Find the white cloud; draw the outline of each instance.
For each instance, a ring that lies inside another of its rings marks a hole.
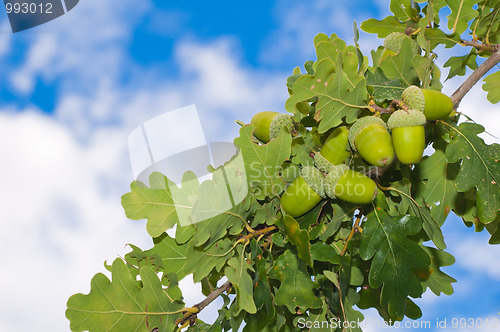
[[[103,270],[103,262],[129,250],[123,246],[129,242],[144,246],[151,242],[144,232],[144,222],[126,222],[120,202],[120,196],[126,189],[123,164],[126,160],[123,135],[113,130],[96,134],[88,144],[83,145],[76,141],[70,130],[48,117],[31,110],[27,110],[22,113],[0,113],[0,148],[2,152],[0,182],[0,199],[2,203],[2,230],[0,240],[5,252],[3,263],[6,269],[0,276],[0,287],[2,294],[0,325],[1,331],[14,331],[19,325],[20,314],[29,311],[30,320],[22,320],[26,328],[44,331],[67,331],[68,322],[62,318],[67,298],[73,293],[88,291],[92,274]]]
[[[472,237],[463,239],[458,243],[454,244],[453,251],[457,258],[457,264],[475,274],[485,274],[491,279],[500,281],[500,247],[489,245],[485,240]]]

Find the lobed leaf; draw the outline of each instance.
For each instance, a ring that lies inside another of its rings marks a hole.
[[[495,104],[499,102],[500,100],[500,71],[497,71],[487,76],[483,79],[484,83],[482,87],[484,91],[488,92],[487,97],[487,98],[491,103]]]
[[[305,263],[301,260],[290,250],[286,250],[276,261],[269,275],[270,278],[276,279],[280,280],[281,284],[275,295],[275,304],[279,306],[286,306],[291,313],[296,313],[295,308],[298,307],[303,312],[312,308],[320,308],[322,304],[321,300],[317,297],[313,290],[317,285],[311,278],[307,270]]]
[[[422,204],[426,203],[430,205],[432,218],[441,226],[442,226],[452,208],[453,208],[458,197],[458,195],[455,184],[455,177],[459,169],[459,164],[448,164],[446,158],[444,150],[445,147],[438,143],[434,144],[435,152],[429,157],[425,157],[421,162],[416,165],[414,172],[416,177],[421,182],[416,182],[413,187],[416,199]]]
[[[456,283],[456,280],[439,269],[442,267],[454,265],[455,261],[453,256],[447,252],[430,247],[422,246],[422,247],[427,253],[431,259],[431,263],[428,269],[424,269],[417,272],[424,289],[429,288],[434,294],[438,296],[442,293],[448,295],[453,294],[453,288],[452,283]]]
[[[393,32],[405,32],[406,28],[406,24],[400,22],[396,17],[392,16],[388,16],[382,20],[378,20],[371,18],[361,23],[360,28],[364,31],[368,33],[376,33],[379,38],[384,38],[388,35]]]
[[[236,256],[228,260],[228,265],[225,269],[225,273],[228,279],[233,285],[236,290],[236,301],[234,314],[237,316],[242,309],[249,313],[256,313],[257,311],[254,300],[253,283],[251,278],[247,271],[249,269],[253,272],[252,268],[242,256]]]
[[[484,131],[484,127],[473,123],[462,123],[457,128],[442,122],[453,131],[453,139],[446,149],[445,155],[449,163],[455,163],[461,161],[461,166],[456,178],[456,186],[458,191],[465,192],[473,188],[477,188],[477,200],[478,216],[481,222],[486,223],[493,221],[496,217],[500,208],[500,145],[496,144],[486,145],[478,134]]]
[[[283,163],[290,158],[292,138],[290,134],[283,128],[279,136],[267,144],[259,145],[253,142],[253,131],[256,126],[250,125],[245,125],[240,130],[240,136],[233,141],[239,148],[246,167],[246,174],[248,183],[253,193],[257,199],[263,199],[270,196],[278,196],[285,188],[285,184],[283,179],[280,175],[281,168]]]
[[[399,79],[405,87],[410,86],[408,85],[418,84],[418,77],[414,67],[413,61],[414,53],[414,45],[410,39],[406,38],[403,42],[401,50],[397,55],[389,56],[380,62],[380,67],[383,71],[386,76],[390,79]]]
[[[146,228],[151,237],[158,237],[165,231],[173,227],[179,222],[179,216],[186,218],[190,214],[193,207],[193,196],[196,195],[197,185],[197,179],[195,174],[191,172],[186,172],[183,177],[183,186],[180,188],[161,173],[155,172],[149,177],[150,187],[148,187],[141,182],[135,181],[131,183],[131,192],[122,196],[121,202],[127,217],[134,220],[147,219],[147,223]]]
[[[382,286],[381,297],[381,304],[388,304],[388,310],[390,315],[404,316],[407,296],[420,297],[423,291],[420,282],[411,269],[426,268],[430,265],[429,255],[416,243],[409,240],[406,236],[417,234],[421,228],[420,220],[414,217],[406,216],[393,217],[377,206],[367,217],[361,239],[360,255],[363,260],[372,260],[369,275],[369,284],[373,289]]]
[[[297,221],[293,218],[289,216],[285,216],[283,220],[283,224],[285,228],[285,231],[291,242],[297,249],[298,253],[298,257],[300,258],[310,266],[312,267],[313,263],[311,257],[311,250],[310,239],[309,234],[307,230],[301,229]]]
[[[70,321],[70,327],[72,331],[88,331],[92,332],[109,331],[138,331],[149,332],[155,328],[159,331],[173,331],[176,326],[175,320],[183,316],[179,311],[185,306],[177,299],[173,299],[165,292],[157,275],[150,267],[143,267],[140,271],[141,283],[135,280],[121,259],[116,259],[112,266],[112,282],[104,274],[98,274],[91,280],[91,290],[88,295],[76,294],[70,297],[67,304],[66,316]]]

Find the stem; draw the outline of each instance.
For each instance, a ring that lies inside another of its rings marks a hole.
[[[342,256],[344,256],[347,250],[347,247],[349,242],[352,238],[354,234],[359,226],[361,219],[361,211],[359,211],[355,223],[352,228],[348,237],[340,254]]]
[[[235,122],[239,125],[242,126],[246,126],[246,124],[240,120],[236,120]]]
[[[480,79],[491,69],[500,62],[500,52],[497,44],[496,49],[488,59],[481,64],[462,84],[451,96],[455,109],[459,106],[460,103],[463,98]]]
[[[194,305],[193,308],[197,308],[199,309],[197,313],[190,313],[183,318],[178,324],[183,325],[187,322],[190,321],[194,321],[195,316],[223,293],[229,289],[232,285],[230,281],[229,280],[225,282],[225,283],[210,294],[202,301],[197,304]]]

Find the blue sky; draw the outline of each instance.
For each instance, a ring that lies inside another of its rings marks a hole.
[[[159,114],[185,105],[196,104],[208,141],[232,141],[239,131],[233,120],[249,121],[253,114],[262,110],[282,110],[287,96],[285,81],[293,68],[314,57],[312,39],[317,32],[336,33],[349,42],[352,38],[352,21],[357,20],[358,24],[369,17],[384,18],[388,13],[388,1],[261,1],[244,3],[235,1],[203,2],[108,0],[84,0],[67,14],[42,26],[16,34],[10,33],[6,12],[0,11],[0,199],[2,231],[0,237],[5,252],[0,277],[0,331],[18,330],[21,321],[24,329],[40,331],[69,331],[69,324],[64,315],[66,300],[72,293],[89,291],[90,279],[95,273],[104,271],[103,263],[127,252],[126,243],[133,243],[143,248],[152,245],[145,233],[145,223],[126,220],[119,199],[133,179],[127,153],[127,136],[135,127]],[[443,270],[457,279],[454,295],[437,297],[430,293],[418,300],[426,319],[500,317],[500,248],[487,245],[488,236],[466,228],[458,218],[451,216],[443,228],[450,252],[458,259],[455,265]],[[499,137],[498,106],[487,104],[483,90],[475,87],[461,105],[462,111],[486,126],[487,130]],[[382,42],[362,32],[360,43],[366,52]],[[195,304],[200,298],[187,280],[184,284],[188,298]],[[443,90],[451,93],[461,80],[451,80]],[[213,319],[213,307],[204,314],[206,320]],[[498,142],[497,138],[485,135],[486,142]],[[366,316],[375,317],[369,310]]]

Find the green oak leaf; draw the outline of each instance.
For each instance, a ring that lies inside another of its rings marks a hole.
[[[249,313],[256,313],[257,311],[253,296],[253,283],[251,278],[247,271],[249,269],[254,271],[251,265],[250,266],[241,254],[240,256],[236,256],[228,260],[228,265],[225,269],[225,273],[228,279],[236,290],[236,305],[234,313],[236,317],[242,309]]]
[[[491,236],[488,242],[493,245],[496,244],[500,244],[500,215],[498,215],[496,219],[492,222],[486,225],[487,232],[488,231],[491,235]]]
[[[371,97],[378,103],[388,100],[401,99],[402,93],[406,87],[402,82],[401,79],[390,79],[386,77],[383,71],[380,67],[376,67],[375,72],[367,71],[366,74],[367,86],[373,88],[373,93],[371,93]]]
[[[179,311],[185,306],[179,299],[172,299],[165,291],[155,272],[149,267],[143,267],[140,271],[141,283],[134,279],[125,264],[121,259],[116,259],[112,266],[112,282],[103,274],[99,273],[92,278],[90,293],[86,295],[82,294],[76,294],[70,297],[67,304],[66,316],[70,321],[70,327],[72,331],[135,331],[150,331],[157,327],[159,331],[173,331],[176,327],[175,320],[183,316]]]
[[[407,27],[405,23],[401,23],[396,17],[392,16],[388,16],[382,20],[378,20],[371,18],[361,23],[360,28],[364,31],[368,33],[376,33],[379,38],[384,38],[388,35],[393,32],[405,32],[406,28]]]
[[[311,249],[310,243],[310,239],[309,234],[307,230],[301,229],[297,221],[293,218],[289,216],[285,216],[283,220],[283,224],[285,228],[285,231],[291,242],[297,249],[298,253],[298,257],[300,258],[310,266],[312,267],[313,263],[312,262],[310,249]]]
[[[259,254],[256,258],[256,268],[257,272],[255,275],[255,280],[254,295],[255,303],[257,310],[261,312],[265,312],[269,317],[274,317],[275,313],[275,310],[273,302],[274,300],[268,276],[269,264],[270,264],[262,255],[262,250],[259,250]]]
[[[286,102],[285,107],[289,112],[293,112],[298,103],[314,97],[318,98],[316,109],[315,119],[320,122],[318,132],[323,133],[341,124],[344,118],[346,122],[351,123],[355,121],[360,110],[367,107],[365,101],[367,95],[365,78],[358,73],[357,60],[356,52],[347,52],[338,54],[336,63],[327,58],[319,61],[315,75],[302,75],[294,84],[293,89],[293,93]]]
[[[464,76],[466,72],[467,67],[474,71],[478,67],[477,62],[477,55],[473,49],[470,53],[463,56],[458,56],[450,57],[443,66],[446,67],[450,67],[449,73],[446,79],[447,80],[453,77],[458,76]],[[483,88],[484,90],[484,85]]]
[[[450,48],[460,43],[461,39],[459,34],[454,33],[450,34],[446,34],[441,30],[437,28],[426,28],[424,32],[424,36],[427,41],[430,41],[430,48],[433,49],[438,45],[441,44],[445,45],[445,48]]]
[[[159,257],[162,262],[161,264],[162,270],[165,274],[172,273],[176,273],[179,279],[184,278],[187,274],[183,272],[183,268],[187,260],[187,253],[189,246],[192,246],[192,241],[185,244],[178,244],[175,239],[170,237],[167,233],[163,233],[161,236],[153,239],[154,247],[144,252],[145,255],[151,257]],[[131,252],[130,258],[134,258]],[[128,256],[125,256],[128,263]]]
[[[414,15],[416,14],[416,10],[413,9],[411,5],[411,0],[391,0],[390,3],[390,10],[399,21],[404,22],[411,20]]]
[[[186,262],[179,274],[188,275],[193,273],[193,279],[195,283],[200,282],[205,277],[211,273],[214,268],[219,272],[223,268],[229,258],[230,259],[235,253],[231,250],[233,243],[230,239],[224,238],[207,249],[202,249],[198,248],[193,245],[193,240],[187,243],[186,252],[185,251]]]
[[[446,158],[443,144],[438,142],[434,143],[435,152],[429,157],[424,157],[415,167],[414,173],[418,181],[413,186],[414,192],[414,196],[420,204],[426,203],[430,205],[432,218],[442,227],[449,213],[453,208],[458,196],[455,184],[455,177],[459,169],[459,164],[448,164]]]
[[[311,254],[311,258],[313,261],[330,262],[336,264],[341,264],[341,256],[337,252],[334,247],[324,242],[320,241],[312,244],[310,250]]]
[[[302,312],[308,309],[315,308],[320,308],[322,304],[321,300],[316,295],[313,289],[319,286],[313,281],[312,281],[304,262],[297,257],[291,250],[286,250],[283,254],[279,256],[269,274],[270,279],[271,278],[280,280],[281,284],[275,295],[275,304],[279,306],[281,305],[286,306],[291,313],[296,313],[295,308],[299,307]]]
[[[290,134],[283,128],[279,136],[267,144],[259,145],[253,142],[253,135],[254,125],[245,125],[240,130],[240,136],[233,141],[239,148],[245,164],[247,180],[250,187],[248,191],[252,190],[257,199],[263,199],[269,196],[278,196],[285,188],[285,183],[280,175],[280,171],[283,163],[290,158],[292,138]]]
[[[406,37],[403,41],[400,52],[396,55],[386,57],[380,64],[380,67],[388,78],[392,80],[395,79],[399,79],[405,87],[418,83],[418,77],[414,67],[413,61],[414,53],[414,46],[411,40]]]
[[[430,247],[421,246],[428,254],[431,260],[430,266],[426,269],[417,270],[417,274],[421,282],[424,289],[429,288],[434,294],[439,296],[442,293],[448,295],[453,294],[453,290],[452,283],[456,282],[456,280],[439,269],[442,267],[454,265],[455,261],[453,256],[447,252]]]
[[[460,35],[461,34],[466,31],[469,26],[469,22],[473,20],[478,14],[477,10],[472,7],[477,4],[478,0],[447,0],[448,5],[451,11],[451,12],[447,17],[448,23],[448,27],[451,31]]]
[[[456,186],[458,191],[465,192],[474,187],[477,187],[477,200],[478,216],[481,222],[488,223],[495,219],[500,208],[500,145],[496,144],[486,145],[483,140],[476,135],[484,131],[484,127],[477,124],[464,122],[457,127],[446,125],[452,129],[454,138],[445,150],[446,157],[449,163],[455,163],[461,161],[461,166],[456,178]]]
[[[141,182],[135,181],[131,183],[131,192],[122,196],[122,205],[125,211],[127,217],[134,220],[147,219],[147,223],[146,228],[151,237],[158,237],[165,231],[173,227],[178,223],[180,218],[184,220],[188,219],[196,199],[196,192],[198,188],[198,181],[196,175],[192,172],[186,172],[183,176],[181,189],[174,183],[161,173],[155,172],[149,177],[150,187],[148,187]]]
[[[396,207],[398,211],[406,211],[408,206],[410,207],[410,214],[419,218],[423,222],[422,226],[425,232],[439,249],[445,249],[446,245],[444,241],[444,237],[441,229],[437,221],[433,217],[429,206],[424,200],[424,204],[420,204],[410,195],[411,191],[411,182],[407,179],[395,183],[395,187],[390,187],[391,192],[396,192],[401,198],[404,204],[400,207]],[[397,188],[401,185],[401,189]]]
[[[497,71],[487,76],[483,79],[484,83],[482,87],[482,89],[488,93],[487,98],[491,103],[495,104],[499,102],[500,100],[500,71]]]
[[[388,305],[389,315],[403,316],[405,314],[406,300],[407,296],[420,297],[423,291],[420,282],[411,270],[419,268],[425,269],[430,265],[430,259],[426,252],[416,243],[408,239],[407,235],[417,234],[421,228],[421,221],[417,218],[406,215],[397,217],[389,216],[381,207],[376,207],[367,217],[361,238],[360,255],[363,260],[372,260],[369,275],[369,284],[373,289],[382,286],[381,297],[381,303]]]
[[[318,65],[324,59],[328,59],[332,61],[330,62],[336,65],[338,57],[347,48],[346,43],[335,34],[333,33],[329,38],[326,34],[320,33],[314,37],[313,43],[316,51],[317,59],[313,66],[315,72],[317,72]],[[353,50],[352,45],[349,49]]]

